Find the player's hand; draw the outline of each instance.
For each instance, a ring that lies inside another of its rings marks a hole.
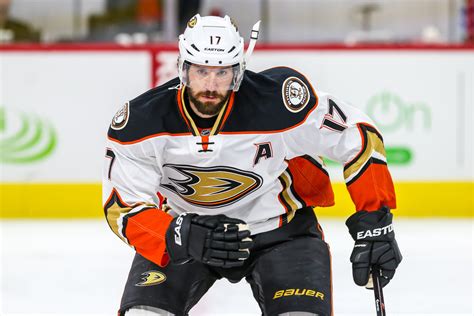
[[[183,213],[172,221],[166,233],[166,245],[168,253],[172,262],[178,264],[185,263],[193,259],[212,266],[228,268],[242,266],[244,262],[249,256],[249,250],[253,245],[247,225],[244,221],[222,215],[200,215],[189,213]]]
[[[377,267],[380,271],[381,275],[380,280],[383,287],[393,278],[396,268],[402,260],[402,256],[396,242],[392,224],[392,215],[389,209],[384,207],[382,210],[370,212],[364,211],[358,211],[347,219],[346,223],[350,233],[355,241],[355,245],[350,258],[352,265],[354,282],[360,286],[366,286],[370,289],[369,280],[369,276],[373,267]]]

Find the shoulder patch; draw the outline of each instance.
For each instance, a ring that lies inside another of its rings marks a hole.
[[[309,90],[306,84],[300,79],[292,76],[287,78],[283,83],[282,88],[282,95],[283,101],[287,109],[291,112],[296,113],[302,110],[308,104],[310,97]]]
[[[111,128],[115,130],[119,130],[123,129],[126,125],[128,121],[130,113],[129,108],[129,102],[127,102],[121,109],[117,111],[112,120],[111,127]]]

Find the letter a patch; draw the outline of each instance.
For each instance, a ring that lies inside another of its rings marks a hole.
[[[258,147],[257,148],[254,160],[254,166],[259,163],[260,159],[263,158],[267,159],[273,157],[273,153],[272,149],[271,142],[267,142],[263,143],[253,144]]]

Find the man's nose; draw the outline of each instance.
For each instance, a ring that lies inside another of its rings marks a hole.
[[[217,86],[217,81],[216,74],[212,73],[210,73],[205,80],[205,86],[206,90],[208,90],[212,91],[216,90]]]

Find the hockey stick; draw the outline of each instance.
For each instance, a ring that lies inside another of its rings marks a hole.
[[[386,316],[385,305],[384,301],[383,292],[380,280],[380,270],[375,265],[372,269],[372,277],[373,285],[375,300],[375,304],[376,308],[377,316]]]

